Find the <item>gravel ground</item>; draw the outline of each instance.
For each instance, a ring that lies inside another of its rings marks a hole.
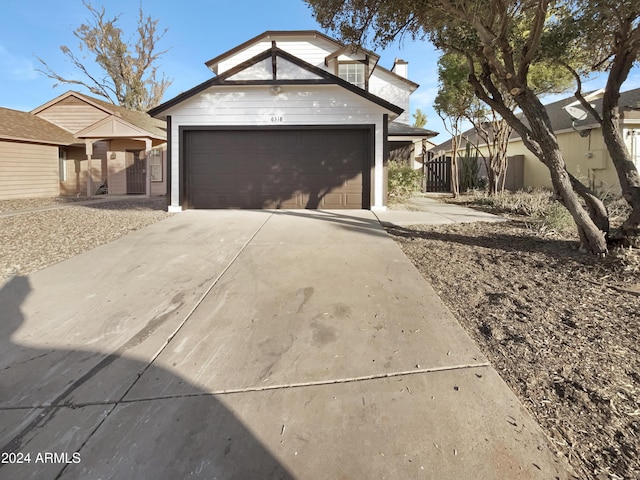
[[[529,219],[504,222],[394,228],[388,231],[423,275],[432,285],[493,365],[541,426],[554,446],[568,458],[581,479],[613,480],[640,479],[640,346],[638,339],[640,325],[640,282],[638,257],[615,256],[602,260],[577,252],[575,240],[540,233]]]
[[[24,275],[42,269],[98,246],[115,240],[134,230],[140,229],[171,216],[166,210],[166,200],[162,197],[155,198],[136,198],[96,203],[91,205],[76,205],[50,210],[23,213],[18,215],[0,216],[0,285],[13,275]],[[68,202],[68,199],[49,198],[5,201],[0,202],[0,211],[9,212],[49,206]]]
[[[13,200],[0,200],[0,213],[9,212],[52,206],[58,206],[73,203],[81,202],[89,200],[87,197],[81,196],[76,197],[56,197],[32,198]]]

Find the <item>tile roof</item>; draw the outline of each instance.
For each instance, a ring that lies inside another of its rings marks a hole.
[[[31,113],[4,108],[0,107],[0,139],[4,139],[36,143],[58,145],[69,145],[81,142],[69,132]]]

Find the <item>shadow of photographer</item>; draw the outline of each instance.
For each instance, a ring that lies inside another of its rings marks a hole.
[[[20,308],[32,291],[28,277],[13,277],[0,290],[0,413],[1,477],[18,479],[99,478],[174,479],[178,478],[235,479],[289,479],[294,478],[229,408],[216,396],[192,388],[189,395],[166,396],[161,398],[129,399],[126,395],[142,375],[184,384],[189,383],[157,366],[124,357],[120,354],[54,348],[33,348],[14,340],[34,337]],[[116,395],[102,395],[101,388],[117,384]]]

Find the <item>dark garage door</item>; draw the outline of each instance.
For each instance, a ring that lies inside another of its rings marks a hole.
[[[185,197],[187,205],[192,208],[261,208],[360,209],[369,207],[369,173],[369,150],[369,129],[314,129],[222,130],[185,130]]]

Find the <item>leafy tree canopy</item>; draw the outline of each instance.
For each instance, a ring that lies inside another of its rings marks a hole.
[[[427,122],[427,117],[425,113],[420,109],[416,109],[416,112],[412,115],[414,119],[414,126],[418,128],[424,128]]]

